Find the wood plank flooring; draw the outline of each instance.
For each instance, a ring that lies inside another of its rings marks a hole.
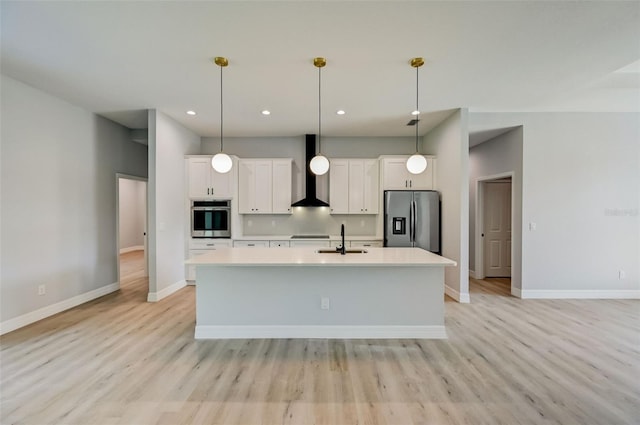
[[[5,424],[228,424],[488,424],[515,424],[608,425],[640,423],[640,302],[633,300],[520,300],[509,296],[508,282],[471,280],[471,304],[446,303],[447,340],[242,340],[194,341],[194,287],[188,287],[157,303],[146,303],[147,279],[124,264],[122,290],[0,337],[0,423]]]

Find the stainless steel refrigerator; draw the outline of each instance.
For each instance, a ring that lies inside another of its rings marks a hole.
[[[440,204],[439,193],[435,191],[384,191],[384,247],[418,247],[436,253],[440,253]]]

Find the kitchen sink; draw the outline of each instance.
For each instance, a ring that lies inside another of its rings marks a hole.
[[[316,253],[325,254],[339,254],[342,252],[338,250],[334,249],[320,249],[316,251]],[[368,252],[367,250],[361,249],[346,249],[345,252],[347,254],[364,254]]]

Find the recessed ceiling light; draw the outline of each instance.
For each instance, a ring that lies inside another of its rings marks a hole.
[[[420,114],[420,111],[416,110],[415,109],[412,113],[411,111],[411,115],[414,115],[415,116]]]
[[[272,113],[268,110],[265,110],[261,111],[262,115],[269,115]]]
[[[339,115],[344,115],[345,113],[345,111],[343,110],[338,110],[336,113]]]
[[[196,112],[191,110],[190,110],[186,112],[187,114],[192,116],[196,115]]]

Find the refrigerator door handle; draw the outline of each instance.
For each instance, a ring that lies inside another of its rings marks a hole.
[[[412,200],[411,205],[411,241],[415,243],[416,231],[416,202]]]

